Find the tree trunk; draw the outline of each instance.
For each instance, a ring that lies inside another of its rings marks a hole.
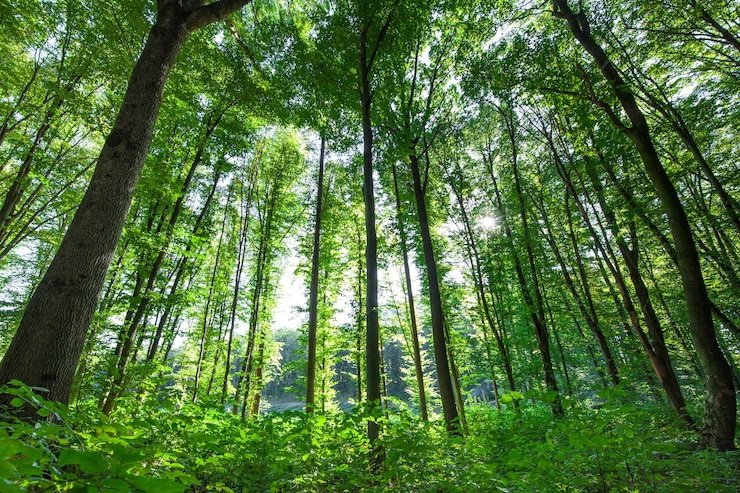
[[[315,213],[312,259],[312,266],[309,299],[308,351],[307,360],[306,405],[306,413],[314,412],[315,397],[317,337],[318,315],[318,297],[319,279],[321,223],[324,174],[325,137],[322,131],[321,140],[316,208]]]
[[[135,67],[118,116],[111,132],[104,145],[88,189],[51,265],[28,304],[17,332],[0,367],[0,382],[18,379],[29,385],[48,389],[47,399],[68,403],[75,371],[109,266],[116,248],[131,202],[132,196],[147,154],[161,101],[165,81],[188,34],[183,25],[181,14],[173,7],[161,12]]]
[[[505,225],[505,233],[511,244],[511,249],[521,292],[528,309],[534,328],[544,372],[545,382],[548,392],[555,392],[555,397],[552,403],[552,411],[554,415],[560,417],[564,414],[553,367],[547,326],[545,320],[543,303],[528,224],[526,205],[518,167],[518,158],[516,134],[513,117],[506,109],[499,107],[499,112],[503,119],[507,136],[510,142],[512,155],[511,162],[515,188],[524,238],[524,244],[531,280],[531,288],[527,280],[514,242],[510,224]],[[494,176],[491,172],[496,197],[501,214],[505,216],[503,204]]]
[[[607,367],[607,372],[613,385],[618,385],[620,381],[617,368],[606,339],[600,326],[597,314],[590,291],[582,259],[578,249],[571,218],[570,212],[566,210],[568,226],[568,235],[571,240],[571,247],[575,253],[581,282],[581,287],[584,293],[583,298],[579,293],[555,238],[551,223],[541,196],[539,196],[539,209],[543,219],[546,238],[560,267],[565,283],[569,290],[587,324],[598,344]],[[566,196],[566,205],[568,200]]]
[[[423,371],[416,316],[408,253],[407,235],[405,230],[398,184],[397,169],[394,161],[392,167],[393,179],[396,204],[397,218],[403,258],[407,303],[409,308],[410,329],[412,341],[412,354],[414,362],[415,374],[419,396],[419,402],[422,421],[428,421],[428,415]]]
[[[442,304],[437,267],[432,241],[426,204],[425,191],[422,186],[418,155],[412,151],[409,156],[418,219],[421,233],[428,285],[432,325],[433,343],[439,390],[445,422],[448,431],[452,433],[459,433],[458,413],[449,365]]]
[[[362,110],[363,145],[363,187],[365,214],[366,246],[365,253],[366,279],[367,286],[365,304],[366,326],[366,358],[365,362],[366,370],[366,392],[368,404],[374,407],[380,405],[381,392],[380,387],[379,324],[378,303],[378,274],[377,241],[372,153],[373,149],[373,132],[371,122],[371,109],[372,97],[369,78],[370,72],[368,48],[366,36],[368,32],[364,31],[361,46],[361,73],[360,90]],[[371,444],[377,440],[379,433],[379,424],[371,418],[368,422],[368,436]]]
[[[576,14],[569,8],[567,0],[553,0],[553,15],[566,20],[574,36],[590,55],[613,91],[632,126],[625,126],[608,106],[601,105],[612,121],[633,141],[668,219],[675,246],[689,320],[690,332],[705,373],[706,390],[704,424],[700,439],[700,446],[726,450],[733,450],[736,425],[736,399],[731,370],[719,346],[713,324],[710,304],[695,244],[689,222],[676,190],[661,162],[650,135],[648,124],[627,84],[601,47],[591,35],[589,23],[583,12]]]
[[[229,318],[229,326],[224,373],[221,395],[221,405],[225,403],[228,390],[228,383],[230,375],[232,362],[233,342],[234,331],[237,321],[237,314],[238,302],[243,271],[245,263],[249,228],[251,215],[250,210],[252,202],[252,197],[256,183],[258,168],[258,162],[250,166],[249,178],[245,181],[249,187],[245,197],[244,189],[245,179],[241,180],[240,202],[239,241],[238,245],[237,260],[234,276],[234,287],[231,298]],[[237,405],[235,400],[233,411],[234,413]]]
[[[221,254],[229,216],[227,210],[224,210],[221,227],[213,267],[210,278],[208,293],[204,308],[202,325],[198,349],[198,355],[195,372],[191,399],[193,403],[197,402],[203,363],[205,356],[209,330],[212,321],[209,317],[216,289],[218,272],[221,261]]]
[[[594,188],[599,199],[599,207],[604,215],[628,269],[650,338],[645,334],[634,313],[633,328],[673,408],[689,427],[694,427],[693,420],[687,412],[685,402],[666,347],[662,327],[655,313],[645,285],[632,252],[627,246],[616,223],[616,218],[607,203],[599,198],[602,189],[600,182],[592,175],[592,180],[589,188]],[[604,259],[608,262],[629,312],[635,311],[623,277],[616,265],[616,257],[609,242],[600,240],[587,209],[577,191],[569,173],[553,148],[553,154],[558,172],[577,206],[581,216]],[[597,210],[585,191],[587,187],[581,182],[581,188],[589,202],[591,210]],[[602,236],[607,239],[607,234],[602,230]]]
[[[244,6],[250,0],[222,0],[206,5],[198,2],[185,8],[173,0],[159,0],[157,18],[134,69],[119,112],[111,132],[104,144],[88,188],[53,261],[28,304],[18,329],[0,366],[0,385],[16,378],[29,385],[48,389],[47,399],[68,403],[75,372],[108,270],[117,246],[139,177],[149,149],[167,78],[184,43],[192,31],[223,18]],[[9,397],[2,397],[0,404],[4,404]]]

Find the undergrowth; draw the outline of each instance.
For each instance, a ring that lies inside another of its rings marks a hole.
[[[566,399],[567,418],[555,420],[545,403],[522,402],[518,409],[510,408],[501,411],[483,404],[467,408],[468,437],[448,436],[440,422],[424,423],[406,409],[397,409],[384,416],[372,415],[381,422],[385,465],[380,471],[369,472],[369,447],[364,434],[369,413],[358,408],[353,413],[313,414],[294,412],[276,413],[245,422],[225,412],[192,405],[174,409],[163,406],[138,410],[134,418],[123,409],[113,420],[83,407],[74,411],[40,398],[33,390],[16,383],[1,389],[14,396],[11,407],[34,406],[39,414],[36,422],[14,418],[12,409],[0,414],[0,493],[82,491],[175,493],[186,492],[552,492],[711,492],[740,490],[740,454],[695,450],[694,436],[681,429],[662,409],[631,406],[614,390],[603,393],[604,404],[597,409],[579,406]]]

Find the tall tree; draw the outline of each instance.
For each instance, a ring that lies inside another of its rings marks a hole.
[[[309,304],[308,349],[306,385],[306,413],[314,412],[315,396],[316,362],[318,319],[318,302],[321,232],[321,217],[323,209],[324,168],[325,148],[326,139],[323,132],[321,138],[319,161],[317,192],[314,226]]]
[[[638,152],[663,208],[668,218],[677,254],[678,266],[682,279],[692,338],[704,370],[706,387],[704,424],[700,445],[724,450],[734,449],[734,436],[736,425],[736,399],[731,370],[718,344],[711,314],[711,308],[694,240],[689,222],[675,187],[662,164],[651,136],[648,123],[628,85],[601,46],[593,37],[590,24],[585,11],[574,12],[569,6],[567,0],[553,0],[553,15],[566,21],[573,35],[589,54],[612,90],[629,121],[626,125],[608,104],[598,99],[593,90],[589,77],[583,71],[584,81],[594,103],[606,113],[614,124],[630,138]]]
[[[134,69],[115,123],[103,146],[87,191],[48,270],[28,303],[18,329],[0,365],[0,383],[18,379],[29,385],[49,389],[48,398],[67,403],[69,399],[75,371],[106,275],[116,249],[139,177],[149,149],[167,78],[183,45],[191,33],[205,26],[221,20],[245,6],[251,0],[220,0],[208,3],[202,0],[158,0],[156,19]]]

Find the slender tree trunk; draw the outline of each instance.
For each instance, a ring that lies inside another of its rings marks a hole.
[[[127,367],[132,359],[131,350],[139,332],[139,329],[147,314],[155,283],[173,238],[174,230],[184,206],[184,202],[198,166],[202,160],[208,140],[220,121],[225,109],[207,124],[205,135],[188,170],[166,225],[164,225],[166,206],[163,211],[157,230],[159,234],[164,226],[164,239],[154,260],[149,268],[145,285],[138,281],[132,298],[139,301],[135,309],[130,309],[123,327],[125,331],[120,338],[116,349],[113,382],[109,390],[102,407],[102,412],[108,416],[112,410],[116,400],[121,394],[123,390],[122,385],[126,375]],[[137,273],[137,281],[145,279]]]
[[[218,272],[221,261],[221,254],[229,216],[228,211],[224,210],[221,227],[214,262],[213,268],[211,272],[207,298],[203,314],[203,320],[198,348],[198,355],[195,372],[191,399],[193,403],[197,402],[202,368],[205,357],[207,343],[211,320],[209,317],[214,296],[215,296]]]
[[[607,204],[600,201],[599,205],[610,226],[630,275],[650,337],[645,334],[638,320],[622,274],[616,266],[616,257],[608,241],[602,242],[591,222],[591,217],[562,161],[553,149],[553,154],[558,172],[577,206],[581,216],[603,258],[608,264],[618,286],[628,311],[631,315],[635,332],[673,408],[689,427],[693,426],[693,421],[686,411],[686,405],[665,344],[662,327],[653,309],[648,293],[636,264],[636,260],[624,241],[616,224],[616,218]],[[601,189],[599,182],[592,182],[591,187],[599,193]],[[594,209],[593,203],[590,208]]]
[[[153,336],[147,352],[146,361],[153,361],[159,349],[164,330],[168,323],[175,303],[174,299],[179,290],[182,278],[185,273],[189,263],[188,260],[193,249],[195,242],[192,240],[198,236],[205,219],[210,212],[214,196],[221,177],[221,170],[218,170],[215,175],[213,183],[202,209],[195,221],[184,252],[176,265],[174,276],[173,280],[166,298],[166,305],[159,319],[156,330]]]
[[[265,346],[265,335],[261,333],[260,342],[255,360],[253,385],[251,389],[252,395],[249,407],[248,416],[253,418],[259,415],[259,413],[261,402],[264,360]],[[245,407],[247,406],[246,395],[245,393]]]
[[[52,98],[52,103],[47,111],[41,124],[36,132],[34,139],[21,164],[0,208],[0,245],[6,243],[10,226],[14,222],[18,205],[26,189],[29,175],[31,171],[35,156],[41,145],[47,133],[52,127],[53,120],[65,101],[65,95],[70,93],[81,80],[82,76],[75,76],[62,90],[62,94]]]
[[[307,363],[306,406],[306,412],[311,414],[314,410],[315,400],[316,362],[318,318],[318,299],[320,255],[321,217],[323,209],[322,203],[323,195],[325,144],[325,137],[322,131],[319,163],[318,184],[314,228],[311,278],[309,300],[308,350]]]
[[[354,351],[356,371],[357,393],[357,403],[363,402],[363,368],[362,366],[363,360],[362,356],[363,352],[363,347],[362,343],[363,337],[363,329],[365,320],[364,313],[364,300],[363,291],[364,269],[364,257],[362,249],[362,234],[361,227],[355,223],[356,228],[358,249],[357,254],[356,293],[357,298],[356,301],[357,305],[355,339],[355,351]]]
[[[380,43],[379,39],[373,50],[368,38],[369,23],[362,28],[360,47],[360,76],[359,87],[362,115],[363,145],[363,194],[364,198],[366,242],[365,249],[366,285],[365,313],[366,317],[366,344],[365,348],[366,392],[368,404],[373,407],[380,405],[381,392],[379,338],[377,240],[373,168],[373,133],[371,117],[371,109],[373,93],[370,87],[370,75],[376,51]],[[371,418],[368,422],[368,438],[373,448],[371,460],[374,468],[379,468],[383,462],[383,452],[375,443],[379,436],[379,423]]]
[[[229,319],[229,328],[227,342],[226,358],[222,385],[221,400],[222,406],[225,402],[228,389],[228,383],[231,372],[234,330],[237,322],[237,310],[243,271],[246,258],[247,244],[250,220],[251,216],[250,209],[259,166],[255,163],[250,168],[249,178],[247,179],[248,189],[245,197],[244,188],[244,180],[241,184],[240,200],[239,245],[238,243],[237,262],[234,275],[234,286],[231,299]],[[232,410],[235,415],[238,399],[237,399]]]
[[[410,329],[412,341],[412,354],[414,362],[415,374],[419,397],[419,401],[421,416],[423,421],[428,421],[428,415],[423,371],[416,315],[411,277],[406,230],[402,212],[396,165],[393,161],[392,166],[393,179],[396,204],[397,218],[403,258],[407,303],[409,309]]]
[[[564,414],[553,367],[549,337],[544,315],[543,303],[528,224],[527,211],[518,166],[518,158],[515,123],[511,114],[507,114],[507,110],[499,108],[506,129],[506,133],[511,145],[511,162],[515,187],[524,237],[524,247],[527,259],[531,281],[531,288],[527,280],[513,238],[511,227],[507,224],[504,231],[511,244],[511,248],[521,292],[528,309],[534,328],[544,372],[545,382],[548,392],[556,392],[555,397],[552,403],[552,411],[555,416],[563,416]],[[496,197],[501,214],[504,215],[503,203],[493,174],[491,174]]]
[[[560,267],[566,284],[588,326],[597,342],[604,358],[609,376],[613,385],[618,385],[620,381],[617,368],[606,338],[601,329],[589,287],[584,265],[578,247],[573,228],[570,212],[566,210],[566,214],[568,225],[568,235],[571,240],[571,247],[575,255],[582,288],[584,294],[583,299],[580,295],[555,239],[551,223],[541,196],[539,196],[539,209],[543,219],[546,238]],[[566,205],[569,200],[566,196]]]
[[[432,241],[426,204],[426,194],[422,184],[418,156],[412,151],[409,156],[409,162],[411,169],[418,218],[422,240],[429,294],[429,298],[432,322],[432,330],[435,359],[440,396],[447,430],[451,433],[457,433],[461,431],[449,363],[441,296],[437,266]]]
[[[462,179],[458,190],[452,177],[448,177],[459,206],[465,234],[464,238],[467,254],[473,275],[476,289],[476,299],[479,309],[482,313],[484,322],[494,335],[504,366],[510,391],[514,391],[515,387],[512,368],[506,344],[494,320],[487,300],[479,250],[474,231],[465,206],[462,187]],[[488,334],[484,327],[482,331],[484,336],[492,380],[496,388],[493,362],[488,339]],[[498,399],[498,390],[496,387],[497,407],[501,408]]]

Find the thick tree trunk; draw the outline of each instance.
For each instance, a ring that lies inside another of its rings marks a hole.
[[[67,403],[75,371],[109,266],[114,254],[151,141],[165,83],[176,58],[188,35],[179,13],[173,7],[161,13],[150,34],[140,58],[135,67],[116,122],[104,145],[88,189],[50,267],[27,306],[17,332],[0,367],[0,382],[18,379],[30,385],[49,389],[47,398]]]
[[[589,23],[583,12],[576,14],[569,8],[567,0],[553,0],[553,15],[566,20],[574,36],[589,54],[614,92],[631,125],[626,127],[609,107],[602,106],[612,120],[632,141],[642,160],[644,166],[668,219],[675,246],[678,266],[682,280],[692,339],[705,372],[706,395],[705,402],[704,425],[700,439],[700,446],[728,450],[734,449],[734,437],[736,426],[736,399],[731,370],[718,344],[712,321],[711,308],[695,244],[688,219],[675,187],[663,167],[652,140],[647,122],[628,86],[601,47],[591,35]]]
[[[54,259],[27,306],[17,332],[0,366],[0,385],[16,378],[30,385],[49,389],[46,398],[68,403],[75,372],[92,318],[95,312],[106,274],[112,260],[152,138],[154,127],[162,101],[164,87],[175,60],[188,36],[194,30],[222,19],[247,4],[249,0],[222,0],[206,5],[201,2],[194,2],[185,7],[173,0],[159,0],[156,24],[152,28],[141,55],[135,66],[118,115],[99,157],[89,186]]]

